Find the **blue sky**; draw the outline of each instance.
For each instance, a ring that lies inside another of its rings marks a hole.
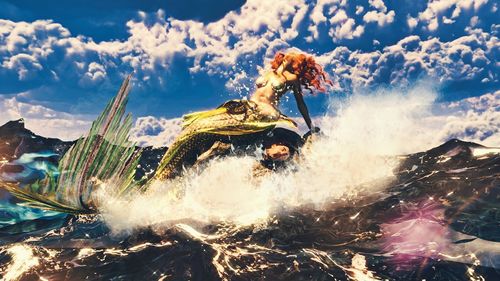
[[[373,89],[381,87],[406,87],[423,80],[437,88],[440,101],[450,102],[494,92],[499,89],[499,52],[498,33],[500,29],[498,2],[491,0],[436,0],[432,1],[382,0],[347,1],[343,0],[286,0],[278,1],[256,0],[241,1],[221,0],[215,5],[209,0],[175,1],[171,0],[127,1],[65,1],[0,0],[0,99],[4,99],[4,108],[16,106],[29,115],[46,117],[57,116],[68,123],[94,116],[115,93],[125,74],[135,73],[129,109],[136,116],[152,116],[156,118],[174,118],[191,111],[214,107],[225,100],[248,95],[252,90],[258,71],[277,51],[295,48],[315,55],[336,82],[341,86],[331,92],[346,94],[359,89]],[[306,98],[313,116],[324,113],[326,94]],[[295,109],[291,104],[286,104],[286,109]]]

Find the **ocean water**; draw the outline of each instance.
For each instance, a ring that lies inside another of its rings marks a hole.
[[[317,136],[295,164],[281,170],[258,176],[252,173],[256,158],[251,156],[225,158],[213,160],[204,169],[187,170],[184,176],[173,181],[155,183],[147,192],[133,192],[125,196],[114,196],[112,183],[107,183],[94,194],[100,215],[73,216],[43,212],[15,205],[11,199],[3,204],[4,217],[11,216],[0,226],[0,276],[6,280],[498,280],[500,276],[500,176],[500,150],[453,139],[439,145],[436,135],[423,121],[435,96],[421,94],[405,96],[383,95],[371,98],[353,99],[344,108],[335,108],[335,117],[326,116],[320,121],[323,135]]]

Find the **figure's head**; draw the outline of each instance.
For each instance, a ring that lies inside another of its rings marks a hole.
[[[287,53],[278,52],[271,64],[272,69],[276,71],[281,67],[286,70],[296,75],[301,84],[307,89],[313,92],[313,88],[321,92],[326,92],[325,84],[333,85],[332,82],[328,78],[322,67],[316,62],[313,56],[302,53],[289,52]]]

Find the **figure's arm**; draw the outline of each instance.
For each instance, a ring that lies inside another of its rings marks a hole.
[[[309,114],[308,109],[305,103],[300,85],[296,85],[293,87],[293,91],[294,95],[298,108],[306,123],[309,129],[311,130],[313,129],[311,119]]]

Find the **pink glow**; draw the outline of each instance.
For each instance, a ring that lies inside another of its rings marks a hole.
[[[444,221],[443,209],[432,201],[428,201],[423,203],[412,205],[405,210],[402,216],[388,223],[381,225],[383,234],[383,249],[391,258],[396,265],[401,269],[418,266],[423,264],[427,258],[437,258],[438,254],[448,248],[450,244],[449,231],[447,226]]]

